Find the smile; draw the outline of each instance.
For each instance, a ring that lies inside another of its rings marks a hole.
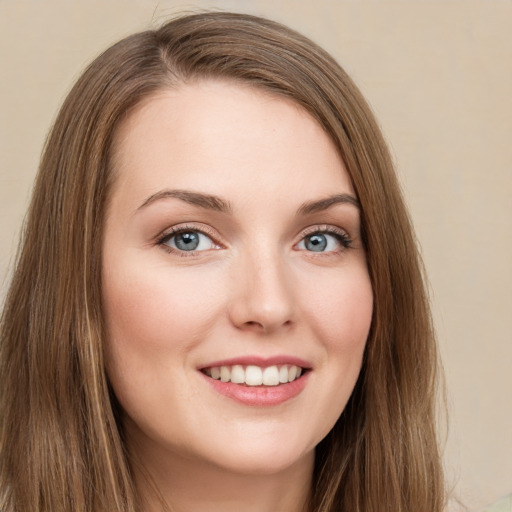
[[[300,377],[304,371],[302,367],[289,364],[262,367],[254,365],[242,365],[237,364],[233,365],[226,365],[209,367],[201,370],[204,374],[213,379],[228,383],[229,382],[250,387],[265,386],[277,386],[289,383],[294,381]]]
[[[200,374],[204,379],[206,384],[217,393],[244,405],[259,407],[276,406],[287,402],[301,394],[313,374],[313,366],[309,361],[290,355],[281,354],[269,357],[253,356],[242,356],[229,359],[217,360],[198,368]]]

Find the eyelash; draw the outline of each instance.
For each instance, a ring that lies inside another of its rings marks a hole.
[[[223,245],[217,242],[215,233],[206,226],[196,227],[198,226],[184,225],[172,227],[163,234],[158,237],[156,243],[169,253],[176,254],[181,257],[190,257],[196,256],[198,252],[206,252],[204,251],[184,251],[171,247],[165,244],[173,237],[182,233],[192,232],[196,232],[204,235],[211,239],[214,244],[220,247]]]
[[[176,254],[181,257],[190,257],[196,256],[198,252],[206,252],[204,251],[184,251],[165,245],[171,238],[179,234],[189,232],[196,232],[204,235],[211,239],[215,245],[222,247],[222,245],[216,241],[216,235],[204,225],[200,227],[188,225],[172,227],[163,234],[157,237],[156,244],[160,246],[169,253]],[[293,245],[294,247],[307,238],[317,234],[325,234],[333,236],[340,243],[341,247],[339,250],[326,252],[318,252],[314,256],[323,256],[337,254],[347,249],[351,248],[353,241],[344,230],[333,226],[321,225],[317,225],[306,229],[301,235],[300,241]],[[307,252],[314,253],[314,251],[305,251]]]
[[[299,243],[306,239],[306,238],[316,234],[325,234],[333,236],[340,243],[341,247],[339,250],[327,252],[319,252],[314,255],[316,256],[337,254],[347,249],[351,249],[353,241],[345,231],[341,229],[334,226],[322,225],[318,225],[307,229],[306,231],[301,234],[301,238]],[[315,252],[313,251],[307,251],[310,252]]]

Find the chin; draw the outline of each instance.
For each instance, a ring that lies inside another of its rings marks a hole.
[[[233,456],[227,456],[215,461],[216,466],[227,472],[243,475],[264,476],[275,475],[286,472],[298,465],[302,465],[309,459],[314,460],[314,449],[308,452],[298,453],[292,450],[288,451],[283,450],[277,453],[264,450],[257,452],[248,452],[244,450],[234,453]]]
[[[237,439],[234,435],[224,443],[219,442],[215,443],[216,449],[210,452],[208,458],[212,464],[229,472],[233,473],[259,475],[269,475],[284,472],[298,464],[302,464],[309,459],[314,460],[314,447],[316,443],[312,442],[306,445],[303,440],[293,438],[289,436],[267,434],[257,437],[253,435],[241,436]],[[205,453],[196,455],[204,458]]]

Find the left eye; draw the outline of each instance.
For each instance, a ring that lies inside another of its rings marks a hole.
[[[340,245],[345,245],[338,235],[321,232],[317,232],[304,237],[297,246],[299,250],[305,250],[313,252],[328,252],[335,251],[340,248]]]
[[[202,251],[212,249],[217,247],[210,237],[200,231],[190,230],[183,231],[173,234],[165,239],[162,243],[175,250],[191,252],[192,251]]]

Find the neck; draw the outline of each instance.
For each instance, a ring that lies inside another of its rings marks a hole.
[[[276,512],[307,512],[307,505],[311,489],[314,460],[314,453],[308,454],[290,467],[268,474],[248,474],[235,472],[205,461],[199,461],[174,454],[170,457],[162,453],[157,457],[145,458],[139,461],[145,469],[142,473],[136,469],[135,476],[137,486],[145,498],[145,512],[224,512]]]

